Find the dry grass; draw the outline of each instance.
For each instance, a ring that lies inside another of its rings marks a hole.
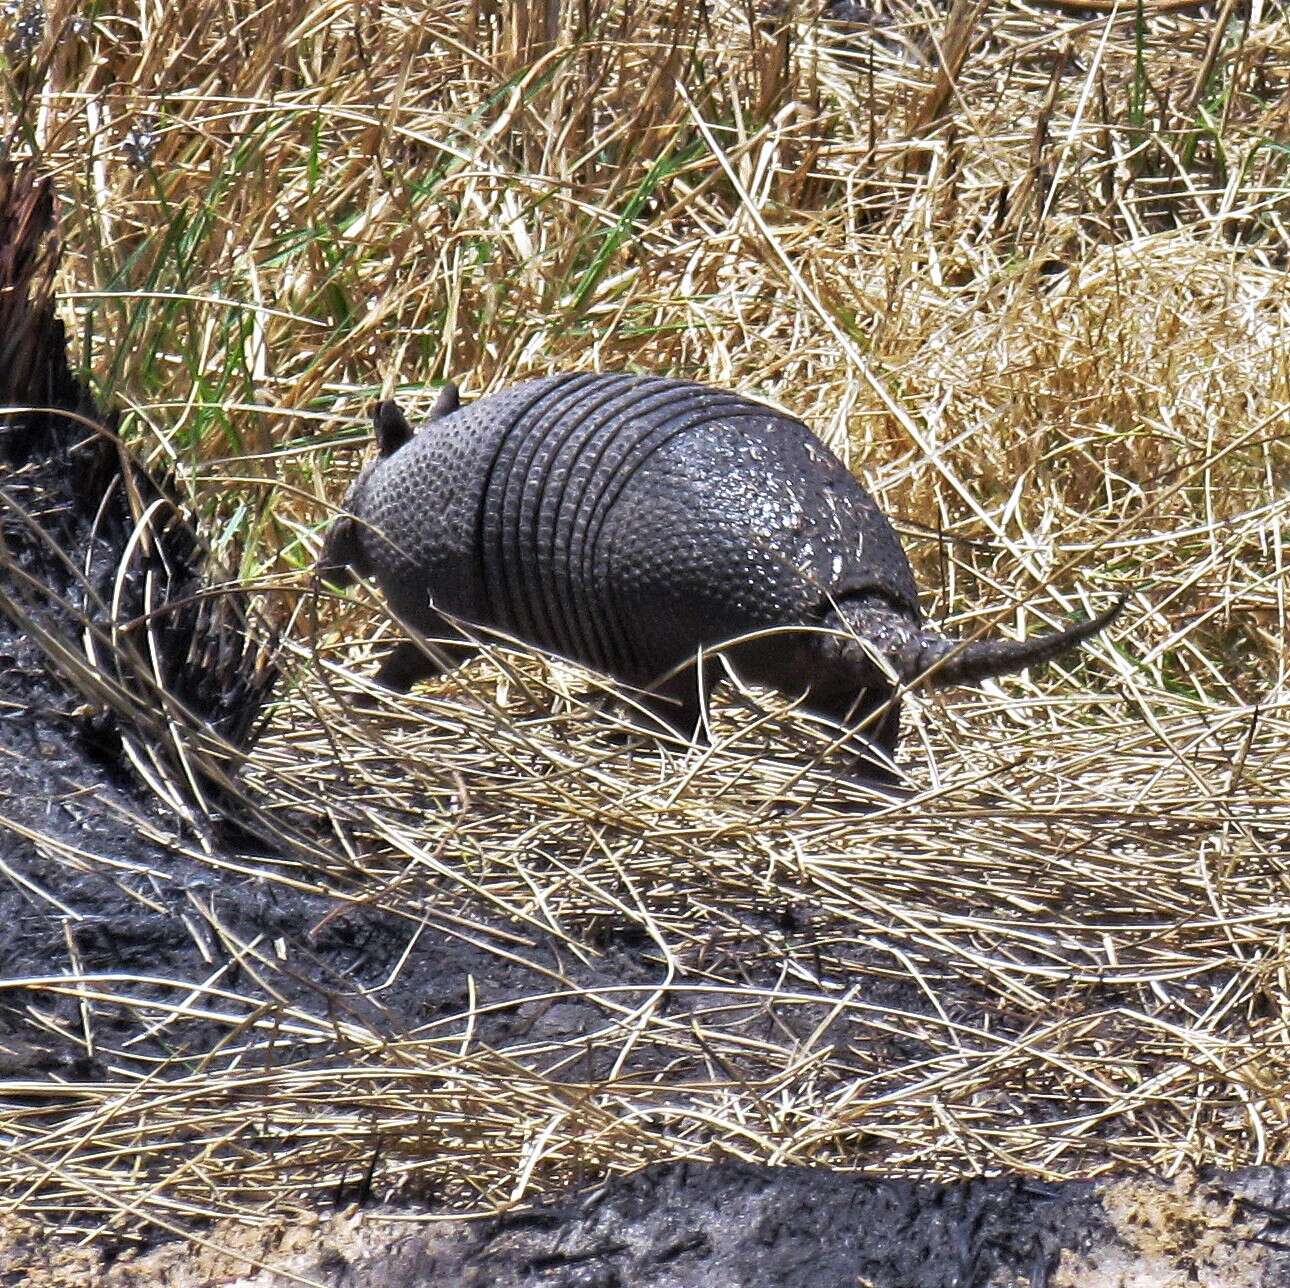
[[[269,815],[327,821],[335,839],[271,875],[399,911],[413,934],[469,934],[483,907],[516,919],[498,954],[526,954],[526,935],[555,935],[571,960],[595,961],[606,929],[636,925],[656,947],[656,978],[601,992],[602,1028],[569,1036],[553,1022],[496,1049],[475,1041],[471,1007],[393,1036],[369,1020],[254,1006],[233,987],[175,982],[174,1008],[228,1016],[227,1045],[139,1080],[58,1087],[56,1102],[7,1110],[0,1187],[67,1226],[245,1213],[328,1190],[363,1167],[379,1134],[384,1173],[471,1211],[651,1158],[718,1156],[951,1174],[1007,1167],[1045,1176],[1285,1159],[1290,1138],[1287,650],[1290,40],[1283,4],[1054,10],[1020,3],[892,8],[880,33],[843,32],[802,9],[751,27],[744,3],[384,5],[376,12],[307,0],[257,7],[187,2],[86,18],[60,3],[31,53],[13,47],[8,116],[66,194],[64,288],[103,390],[132,407],[131,437],[156,462],[176,465],[240,577],[256,579],[298,665],[243,781]],[[800,414],[850,459],[906,534],[930,615],[966,632],[995,618],[1027,630],[1123,589],[1131,610],[1080,662],[912,709],[905,742],[914,798],[871,814],[848,813],[822,735],[765,700],[720,704],[713,749],[615,743],[609,720],[582,710],[583,677],[499,650],[440,685],[360,718],[348,713],[382,617],[368,605],[311,601],[306,573],[322,522],[358,459],[364,404],[384,390],[423,410],[448,376],[473,396],[527,373],[573,366],[667,370],[754,392]],[[126,981],[72,975],[46,986],[164,1020]],[[282,1067],[271,1054],[282,1031],[334,1054]],[[871,998],[880,985],[914,979],[923,1002],[906,1010]],[[551,1017],[571,983],[557,974],[529,1012]],[[282,966],[265,943],[242,948],[268,983]]]

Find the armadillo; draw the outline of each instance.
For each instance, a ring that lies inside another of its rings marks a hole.
[[[911,567],[888,520],[850,471],[800,420],[743,396],[684,380],[632,374],[560,374],[515,384],[464,406],[448,384],[427,423],[415,433],[393,402],[380,403],[374,416],[379,455],[360,472],[324,542],[318,571],[341,588],[360,575],[377,584],[396,616],[420,635],[451,639],[459,622],[504,633],[636,686],[650,711],[687,738],[702,733],[701,705],[712,678],[708,651],[733,640],[726,654],[739,677],[801,699],[806,710],[864,734],[888,757],[895,749],[902,687],[969,683],[1045,662],[1100,631],[1117,616],[1123,601],[1090,620],[1022,641],[949,639],[923,624]],[[407,641],[390,653],[376,678],[400,691],[448,662]]]

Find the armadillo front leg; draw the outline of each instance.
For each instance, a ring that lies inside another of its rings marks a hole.
[[[404,640],[393,646],[385,655],[374,677],[377,683],[389,690],[400,693],[406,692],[418,682],[436,677],[454,668],[476,651],[476,646],[453,629],[447,621],[440,619],[439,629],[436,634],[442,637],[431,640]]]

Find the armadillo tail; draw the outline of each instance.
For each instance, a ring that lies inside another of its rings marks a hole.
[[[1047,662],[1094,636],[1115,620],[1123,610],[1127,597],[1123,596],[1106,611],[1085,622],[1073,624],[1065,629],[1017,641],[1001,640],[975,640],[964,643],[924,631],[919,642],[917,671],[904,677],[908,683],[916,681],[920,673],[928,672],[925,683],[934,688],[973,683],[983,679],[1018,671]]]

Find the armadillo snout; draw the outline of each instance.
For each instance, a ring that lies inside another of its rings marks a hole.
[[[354,568],[358,558],[355,522],[350,516],[342,514],[335,519],[327,532],[321,553],[316,564],[317,574],[323,581],[339,589],[346,589],[356,581]]]

